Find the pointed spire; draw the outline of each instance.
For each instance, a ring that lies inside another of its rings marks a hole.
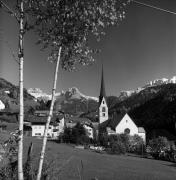
[[[101,86],[99,98],[99,103],[101,103],[103,96],[105,99],[106,95],[105,88],[104,78],[103,65],[102,63],[102,69],[101,82]]]

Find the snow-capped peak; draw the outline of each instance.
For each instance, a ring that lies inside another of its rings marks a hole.
[[[35,97],[36,101],[37,99],[40,100],[43,99],[41,100],[46,100],[46,101],[51,99],[51,95],[49,95],[45,93],[39,88],[30,88],[29,90],[28,88],[28,93],[34,97]]]
[[[64,92],[64,91],[59,92],[54,95],[58,96],[62,95],[61,96],[65,95],[68,98],[74,99],[78,99],[85,98],[86,100],[91,99],[97,101],[98,101],[98,98],[96,97],[87,96],[80,92],[78,88],[76,87],[71,87],[73,88],[69,88],[68,91]],[[45,93],[39,88],[30,88],[29,90],[28,88],[28,93],[35,97],[36,99],[51,100],[51,95]]]
[[[97,101],[98,101],[98,98],[96,97],[89,96],[85,95],[79,91],[80,90],[76,87],[71,87],[73,88],[69,88],[68,92],[70,93],[71,97],[72,98],[76,98],[80,99],[81,98],[85,98],[87,100],[91,99]]]

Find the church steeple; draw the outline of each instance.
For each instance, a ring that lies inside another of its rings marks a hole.
[[[101,102],[104,96],[105,99],[106,97],[105,87],[104,78],[103,65],[102,66],[102,70],[101,81],[101,85],[99,99],[99,104],[101,104]]]
[[[102,64],[102,68],[101,81],[101,85],[99,99],[99,122],[100,124],[108,120],[108,107],[106,101],[105,85],[104,80],[103,66]]]

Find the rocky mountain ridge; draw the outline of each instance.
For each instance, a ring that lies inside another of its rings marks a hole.
[[[66,91],[65,92],[63,91],[56,93],[56,99],[57,99],[64,96],[67,98],[65,99],[87,99],[85,100],[91,99],[97,101],[98,101],[98,98],[85,95],[79,91],[80,90],[76,87],[71,87],[73,88],[70,88]],[[51,95],[48,94],[43,92],[40,88],[30,88],[29,90],[28,88],[28,93],[35,97],[36,101],[38,98],[38,100],[42,100],[46,101],[51,100]]]
[[[147,88],[152,87],[159,86],[165,84],[176,84],[176,76],[171,77],[173,78],[168,79],[166,78],[156,79],[152,81],[151,81],[142,87],[139,87],[135,90],[133,90],[121,91],[119,97],[120,100],[124,100],[129,97],[131,96],[139,93],[143,90]]]

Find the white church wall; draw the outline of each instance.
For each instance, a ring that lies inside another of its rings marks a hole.
[[[130,129],[130,135],[133,135],[138,134],[138,128],[128,115],[126,114],[122,119],[118,125],[117,125],[116,129],[116,133],[120,134],[123,133],[124,133],[125,129],[128,129],[126,128]]]

